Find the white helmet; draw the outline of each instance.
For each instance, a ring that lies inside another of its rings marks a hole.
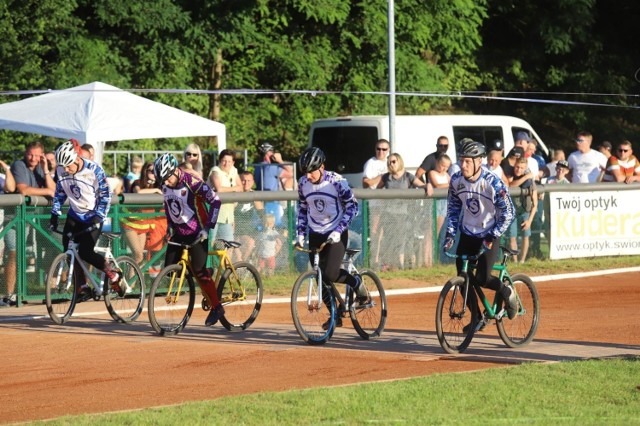
[[[55,154],[56,161],[59,166],[66,167],[72,164],[76,159],[78,155],[73,140],[68,140],[62,144],[56,149]]]

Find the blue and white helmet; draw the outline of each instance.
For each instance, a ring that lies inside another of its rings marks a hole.
[[[161,182],[163,182],[173,175],[178,166],[177,159],[173,155],[169,153],[165,153],[156,159],[154,163],[154,172],[157,178]]]

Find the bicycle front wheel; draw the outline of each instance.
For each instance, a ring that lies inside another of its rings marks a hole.
[[[155,279],[149,294],[148,309],[149,320],[154,330],[161,335],[175,335],[185,328],[192,313],[195,304],[196,290],[194,281],[189,271],[185,271],[184,281],[180,280],[184,265],[179,263],[164,268]]]
[[[387,314],[386,295],[382,283],[377,275],[373,271],[365,270],[360,273],[362,279],[362,283],[366,286],[370,299],[369,303],[363,306],[358,306],[354,303],[350,311],[350,316],[354,327],[357,333],[364,339],[371,339],[380,336],[386,323]]]
[[[71,257],[65,253],[61,253],[55,258],[48,273],[46,278],[45,301],[48,313],[53,322],[57,324],[62,324],[68,320],[73,313],[76,302],[76,284],[75,286],[76,275],[74,271],[73,277],[69,278]]]
[[[318,292],[318,281],[316,273],[312,272],[301,274],[293,286],[291,298],[291,311],[294,324],[297,331],[304,341],[312,345],[320,345],[326,343],[331,337],[335,328],[335,300],[329,289],[323,288],[323,295],[326,290],[328,297],[325,297],[329,303],[328,307],[323,301]]]
[[[510,321],[506,315],[496,322],[499,335],[503,342],[510,348],[514,348],[526,345],[532,341],[536,332],[538,326],[540,309],[537,289],[529,276],[522,274],[516,274],[511,277],[517,295],[518,309],[516,316]]]
[[[218,296],[225,309],[225,315],[219,320],[225,328],[230,331],[238,331],[247,329],[256,319],[261,308],[263,293],[263,284],[259,273],[255,267],[249,263],[245,262],[239,262],[234,264],[235,274],[230,267],[224,271],[217,288]]]
[[[474,290],[470,287],[467,299],[467,306],[465,306],[464,296],[465,282],[464,277],[454,277],[446,283],[441,292],[438,301],[436,311],[436,331],[441,347],[448,353],[454,354],[463,352],[469,345],[473,337],[476,325],[473,313],[477,310],[477,302]]]
[[[145,289],[143,276],[139,267],[133,259],[127,256],[121,256],[115,259],[115,267],[120,269],[123,275],[119,285],[125,290],[125,294],[121,297],[107,285],[104,290],[104,302],[109,313],[114,320],[123,323],[131,322],[136,320],[142,312],[145,298]]]

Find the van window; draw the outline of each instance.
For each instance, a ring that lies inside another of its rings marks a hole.
[[[456,143],[465,138],[469,138],[475,141],[480,142],[486,146],[492,146],[494,140],[498,139],[504,141],[502,129],[500,126],[453,126],[454,140]]]
[[[323,150],[327,157],[326,166],[327,169],[342,174],[362,173],[366,161],[374,155],[375,145],[379,138],[377,128],[372,126],[368,127],[348,126],[338,126],[334,127],[321,127],[313,129],[312,138],[312,145],[318,147]]]

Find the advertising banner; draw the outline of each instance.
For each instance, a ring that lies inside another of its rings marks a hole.
[[[627,255],[636,255],[640,253],[640,190],[628,191],[568,192],[548,192],[550,212],[549,222],[550,226],[550,259],[557,259],[602,256]]]

